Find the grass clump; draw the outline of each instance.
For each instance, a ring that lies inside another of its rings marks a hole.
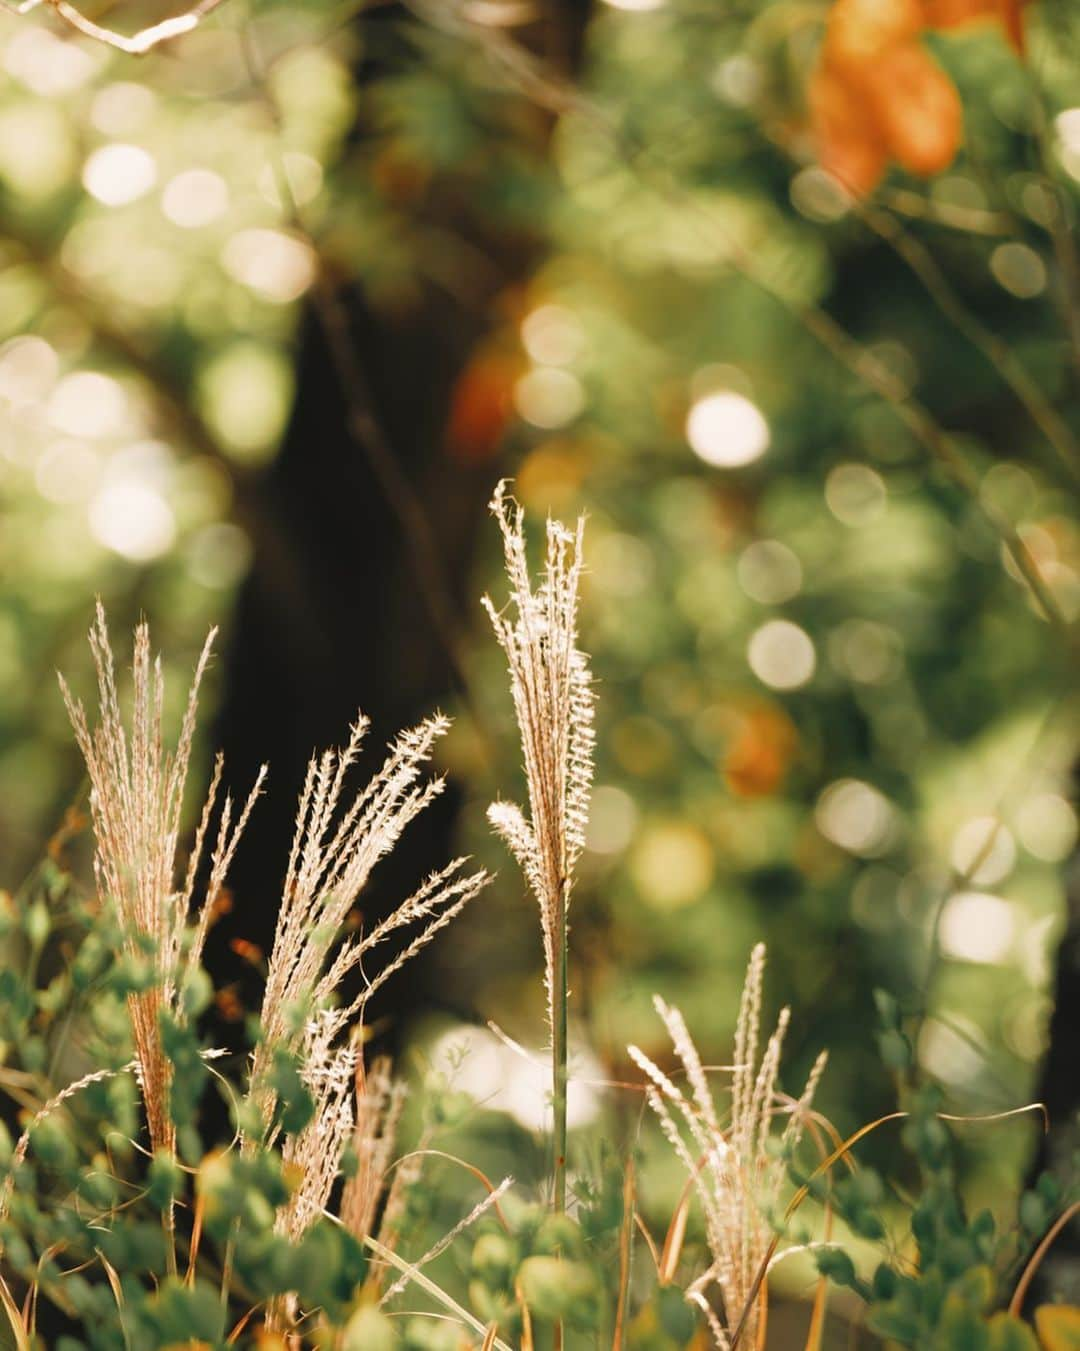
[[[1022,1198],[1016,1226],[1005,1230],[986,1212],[967,1217],[941,1103],[911,1072],[910,1041],[895,1003],[883,995],[881,1047],[897,1077],[902,1109],[843,1142],[813,1104],[827,1060],[821,1051],[797,1097],[780,1087],[787,1008],[762,1046],[764,946],[750,954],[730,1063],[718,1071],[703,1062],[680,1011],[655,999],[673,1049],[667,1064],[630,1046],[641,1080],[621,1088],[647,1110],[593,1150],[570,1155],[567,1121],[568,915],[590,805],[593,687],[576,632],[583,531],[549,521],[542,578],[530,581],[522,514],[500,486],[492,505],[503,536],[511,601],[505,611],[485,603],[508,663],[529,804],[495,803],[489,818],[518,861],[540,913],[551,1055],[551,1164],[540,1187],[494,1180],[440,1146],[471,1107],[447,1087],[420,1105],[420,1144],[398,1156],[406,1092],[386,1056],[369,1057],[365,1012],[372,994],[483,891],[489,875],[454,859],[366,931],[348,921],[373,869],[443,788],[426,770],[448,720],[435,716],[399,737],[367,785],[351,785],[367,724],[360,716],[343,748],[313,756],[300,796],[261,1006],[246,1057],[228,1057],[203,1040],[213,991],[200,958],[242,832],[255,833],[264,770],[239,809],[218,799],[223,770],[217,759],[186,867],[180,870],[181,817],[209,639],[199,660],[175,745],[166,747],[163,683],[144,623],[135,630],[131,716],[125,722],[103,610],[90,630],[100,708],[96,725],[63,681],[63,696],[89,771],[95,884],[88,890],[63,866],[63,835],[19,894],[1,897],[0,926],[9,958],[0,972],[1,1085],[15,1129],[0,1128],[0,1293],[7,1344],[18,1348],[321,1347],[352,1351],[533,1351],[565,1345],[643,1351],[770,1346],[767,1283],[778,1260],[809,1250],[820,1272],[804,1322],[807,1351],[825,1345],[828,1286],[845,1288],[843,1314],[894,1345],[1016,1351],[1063,1346],[1065,1312],[1041,1309],[1034,1328],[1020,1318],[1033,1267],[1075,1208],[1073,1197],[1047,1178]],[[853,1156],[859,1138],[895,1121],[918,1183],[906,1198]],[[436,1156],[464,1166],[480,1198],[448,1218],[426,1166]],[[657,1174],[659,1149],[684,1172],[660,1235],[644,1178]],[[214,1089],[230,1104],[232,1136],[204,1139],[200,1103]]]

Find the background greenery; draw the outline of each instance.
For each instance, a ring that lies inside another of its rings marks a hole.
[[[872,199],[853,202],[816,166],[805,105],[827,6],[626,0],[576,14],[570,55],[538,39],[548,15],[507,0],[458,5],[279,5],[230,0],[189,37],[138,60],[74,37],[50,13],[0,16],[0,824],[5,878],[19,880],[81,787],[52,668],[87,674],[84,634],[95,593],[105,597],[115,631],[144,611],[180,680],[211,621],[225,626],[262,532],[258,491],[291,415],[298,324],[317,287],[357,290],[369,312],[397,323],[431,287],[479,315],[429,453],[484,497],[507,472],[532,519],[589,512],[583,634],[599,684],[599,762],[590,844],[574,914],[572,978],[590,1088],[581,1112],[617,1111],[627,1040],[663,1055],[652,991],[680,1003],[705,1055],[726,1056],[747,950],[759,936],[771,947],[771,997],[795,1007],[789,1078],[796,1084],[823,1044],[833,1051],[819,1103],[844,1132],[891,1106],[892,1088],[878,1061],[871,990],[884,985],[919,1022],[916,1057],[954,1112],[1002,1111],[1036,1095],[1075,836],[1070,627],[1080,609],[1080,544],[1075,517],[1077,276],[1071,231],[1080,187],[1080,21],[1065,0],[1030,5],[1024,60],[991,21],[928,39],[964,99],[965,141],[949,171],[925,182],[894,171]],[[539,948],[517,874],[506,868],[440,954],[428,988],[469,1017],[473,1087],[525,1115],[536,1085],[506,1088],[514,1058],[480,1030],[486,1018],[536,1044]],[[500,588],[495,530],[480,532],[456,630],[469,700],[448,683],[441,702],[459,718],[446,757],[461,794],[460,836],[486,861],[499,859],[482,817],[493,790],[519,794],[505,674],[475,597]],[[979,1188],[1015,1188],[1028,1164],[1035,1128],[1013,1124],[962,1137]],[[1057,612],[1047,620],[1003,542],[1016,532]],[[417,1030],[430,1055],[467,1035],[441,1015]],[[128,29],[162,15],[133,3],[107,15]],[[359,578],[353,624],[362,628],[378,579]],[[493,254],[519,257],[512,284],[490,276]],[[419,585],[402,622],[430,625]],[[421,404],[427,383],[421,363],[407,374]],[[421,511],[437,517],[440,503],[416,483]],[[263,899],[237,894],[238,925]]]

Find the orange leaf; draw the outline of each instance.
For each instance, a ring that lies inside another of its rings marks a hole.
[[[945,30],[983,21],[999,20],[1011,44],[1020,55],[1024,54],[1024,37],[1022,11],[1025,0],[923,0],[926,24],[930,27]]]
[[[976,22],[994,19],[998,11],[998,0],[923,0],[925,19],[927,26],[939,29],[949,29]]]
[[[1002,23],[1009,41],[1019,55],[1024,56],[1025,47],[1022,8],[1025,0],[998,0],[998,7]]]
[[[812,127],[820,164],[857,197],[867,194],[875,188],[886,170],[887,149],[859,94],[840,75],[821,65],[810,78],[809,97]]]
[[[919,0],[836,0],[829,14],[824,50],[826,62],[835,70],[847,72],[857,77],[861,75],[867,62],[900,43],[916,38],[925,23]]]
[[[498,450],[501,439],[512,414],[512,386],[522,370],[522,361],[494,351],[476,355],[463,370],[453,390],[446,434],[446,448],[453,458],[464,464],[480,463],[492,457]]]
[[[893,157],[908,171],[919,176],[931,176],[948,168],[955,156],[962,136],[962,108],[958,92],[948,76],[919,43],[899,45],[880,56],[867,73],[867,90],[886,144]]]
[[[1035,1323],[1040,1342],[1045,1351],[1080,1351],[1080,1307],[1065,1305],[1041,1305],[1035,1312]]]
[[[780,786],[797,745],[797,739],[793,725],[779,710],[765,706],[751,710],[744,716],[739,732],[728,749],[724,766],[726,781],[733,792],[744,797],[757,797],[770,795]]]

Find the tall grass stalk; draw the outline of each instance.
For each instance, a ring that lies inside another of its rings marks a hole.
[[[667,1140],[683,1164],[702,1207],[712,1263],[691,1283],[686,1296],[702,1310],[719,1351],[734,1351],[740,1332],[746,1346],[757,1347],[764,1332],[765,1286],[762,1276],[774,1247],[774,1221],[790,1155],[801,1139],[816,1088],[828,1059],[823,1051],[817,1058],[798,1100],[784,1098],[777,1088],[781,1051],[791,1015],[784,1007],[762,1053],[760,1049],[762,990],[766,955],[764,944],[758,944],[750,956],[737,1022],[729,1124],[722,1125],[704,1067],[680,1011],[655,998],[690,1091],[685,1092],[636,1046],[628,1047],[629,1055],[647,1076],[646,1098]],[[722,1324],[707,1295],[711,1286],[720,1288],[725,1320]],[[774,1117],[788,1115],[781,1132],[773,1132]]]
[[[507,494],[505,483],[500,483],[490,505],[502,532],[506,570],[510,586],[510,615],[483,598],[498,640],[506,654],[528,788],[529,816],[513,803],[498,801],[489,807],[488,818],[517,859],[540,909],[552,1058],[553,1155],[553,1207],[563,1212],[566,1201],[568,1047],[568,917],[575,865],[584,845],[593,768],[593,696],[588,662],[577,646],[578,589],[582,568],[583,517],[573,532],[550,518],[547,523],[545,563],[539,585],[533,590],[527,563],[522,510]]]
[[[136,1072],[145,1110],[151,1147],[173,1158],[177,1150],[177,1133],[170,1102],[173,1067],[163,1045],[161,1026],[163,1015],[182,1025],[189,1015],[185,992],[198,969],[214,907],[222,893],[230,864],[267,772],[264,765],[237,817],[230,795],[224,799],[202,900],[195,899],[198,875],[222,778],[223,761],[218,755],[185,870],[178,868],[186,785],[195,732],[199,686],[207,666],[216,630],[210,632],[198,659],[175,747],[166,747],[163,730],[164,678],[160,659],[152,656],[148,625],[135,627],[130,722],[125,726],[104,609],[99,600],[89,637],[98,683],[99,721],[91,728],[84,706],[60,675],[60,688],[90,780],[90,802],[95,838],[94,872],[100,900],[114,906],[122,928],[124,953],[134,964],[150,963],[152,977],[145,988],[128,995],[127,1005],[136,1057]],[[175,1268],[171,1205],[164,1215],[171,1269]]]

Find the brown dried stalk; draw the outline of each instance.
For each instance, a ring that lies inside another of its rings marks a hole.
[[[718,1347],[730,1351],[733,1327],[742,1317],[741,1333],[746,1345],[756,1346],[762,1311],[760,1274],[774,1247],[774,1229],[769,1217],[775,1212],[786,1173],[786,1154],[799,1143],[813,1096],[826,1063],[826,1053],[820,1054],[780,1136],[780,1150],[772,1147],[772,1119],[778,1102],[785,1101],[776,1089],[781,1050],[790,1015],[785,1008],[759,1062],[760,1013],[766,947],[758,943],[750,958],[737,1021],[730,1123],[723,1129],[703,1066],[679,1010],[655,999],[689,1083],[689,1097],[635,1045],[627,1050],[648,1077],[647,1097],[664,1133],[688,1172],[704,1212],[712,1263],[688,1288],[687,1297],[703,1309]],[[722,1323],[705,1296],[712,1283],[720,1287],[726,1321]],[[689,1144],[676,1120],[676,1112],[690,1136]]]
[[[351,1138],[356,1170],[344,1185],[338,1216],[348,1230],[360,1239],[375,1232],[376,1217],[392,1158],[398,1126],[405,1099],[405,1085],[391,1080],[390,1059],[384,1056],[376,1059],[369,1070],[365,1070],[362,1060],[358,1059],[355,1080],[355,1121]]]
[[[130,733],[125,731],[104,610],[99,601],[89,638],[98,680],[100,722],[91,731],[82,702],[74,697],[61,674],[60,687],[91,782],[90,800],[96,845],[94,868],[100,898],[114,903],[124,934],[124,951],[136,960],[145,960],[148,939],[155,980],[146,991],[129,996],[128,1003],[138,1070],[152,1147],[175,1152],[175,1131],[168,1106],[172,1067],[162,1048],[158,1019],[163,1010],[182,1023],[186,1013],[181,996],[186,980],[199,964],[210,918],[238,842],[265,777],[265,765],[234,824],[232,797],[226,796],[210,861],[210,873],[202,899],[193,915],[195,883],[222,775],[223,761],[218,755],[183,880],[178,883],[177,864],[186,783],[196,722],[198,690],[217,630],[210,632],[198,660],[175,750],[165,749],[162,726],[164,680],[159,657],[152,660],[148,625],[140,622],[134,633],[133,691]]]

